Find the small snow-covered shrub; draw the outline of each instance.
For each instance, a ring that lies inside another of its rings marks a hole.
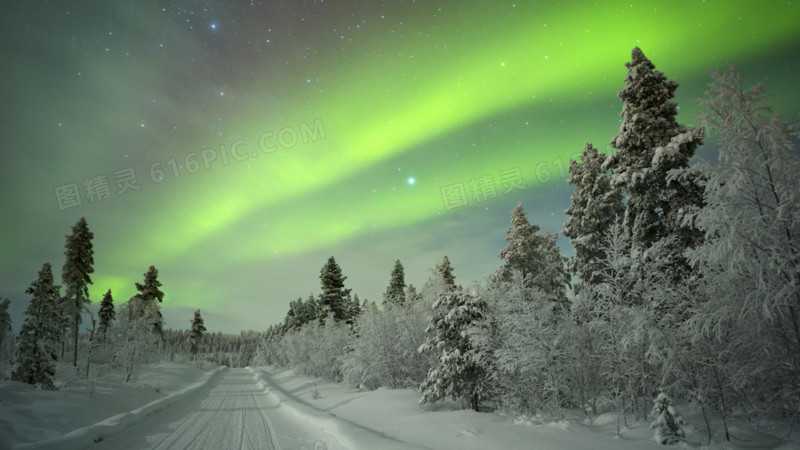
[[[672,405],[672,400],[666,395],[662,391],[655,400],[651,415],[654,419],[650,426],[650,428],[655,430],[654,439],[657,442],[664,445],[670,445],[676,443],[686,436],[683,427],[686,423],[680,416]]]
[[[491,395],[499,408],[513,414],[535,415],[543,412],[562,417],[562,408],[569,399],[567,395],[570,358],[564,318],[560,315],[554,298],[535,286],[518,271],[514,271],[508,280],[491,283],[478,294],[487,299],[489,310],[482,321],[469,328],[468,333],[473,352],[490,373]]]
[[[342,380],[342,365],[341,360],[350,339],[351,332],[349,326],[341,321],[336,321],[330,315],[322,326],[315,320],[305,324],[298,329],[288,331],[280,340],[270,343],[267,350],[270,354],[270,360],[279,365],[294,368],[298,373],[338,381]]]

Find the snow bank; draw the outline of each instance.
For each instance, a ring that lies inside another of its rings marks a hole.
[[[412,449],[416,447],[406,442],[397,440],[381,432],[363,426],[320,410],[307,403],[304,399],[283,388],[280,382],[272,378],[271,373],[265,370],[257,370],[249,368],[253,374],[254,379],[263,390],[272,406],[279,407],[284,411],[305,424],[323,431],[328,435],[337,440],[342,447],[354,450],[362,449],[366,450],[379,449]],[[303,377],[305,382],[308,377]]]
[[[24,384],[15,382],[0,382],[0,431],[3,437],[0,448],[18,448],[57,449],[84,448],[126,428],[185,399],[190,398],[225,369],[221,367],[206,371],[185,364],[164,363],[146,368],[134,385],[122,385],[117,382],[102,382],[90,398],[84,387],[66,388],[59,391],[37,391]]]
[[[357,449],[419,448],[440,449],[483,450],[491,448],[514,449],[631,449],[664,448],[651,440],[652,433],[644,423],[629,427],[623,440],[615,436],[615,422],[600,427],[581,424],[577,420],[567,422],[515,421],[490,413],[480,413],[462,409],[454,402],[439,402],[421,407],[418,405],[419,393],[411,389],[381,389],[373,391],[356,391],[340,383],[322,382],[315,383],[313,378],[296,375],[292,370],[264,367],[252,370],[272,403],[292,411],[296,416],[325,430],[348,448]],[[316,389],[321,395],[315,400],[312,393]]]

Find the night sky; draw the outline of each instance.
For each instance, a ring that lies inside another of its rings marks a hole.
[[[735,62],[747,84],[761,81],[774,97],[773,107],[788,119],[797,120],[800,69],[800,2],[711,0],[655,2],[405,1],[49,1],[31,0],[5,5],[0,21],[2,69],[0,93],[1,181],[0,296],[11,298],[15,330],[29,297],[23,293],[45,261],[60,272],[69,228],[83,215],[94,233],[95,270],[90,298],[97,303],[108,288],[118,303],[131,298],[149,265],[157,266],[166,296],[163,305],[168,327],[187,328],[193,309],[201,308],[209,330],[262,329],[283,319],[289,301],[319,290],[319,269],[334,254],[355,294],[379,302],[396,258],[406,266],[406,280],[421,287],[437,259],[449,255],[458,281],[466,286],[497,269],[511,210],[521,200],[534,224],[560,232],[572,189],[564,182],[569,161],[590,141],[604,152],[619,128],[621,104],[618,99],[632,48],[637,45],[671,79],[679,82],[680,121],[691,124],[708,80],[708,68]],[[701,154],[714,159],[712,137]],[[565,255],[572,251],[567,240],[558,239]]]

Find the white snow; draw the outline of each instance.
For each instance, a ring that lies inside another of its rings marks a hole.
[[[207,368],[203,370],[194,366],[172,363],[163,363],[146,367],[135,383],[121,383],[125,375],[120,371],[107,373],[96,380],[91,397],[85,381],[68,382],[57,391],[41,391],[23,383],[8,381],[0,381],[0,448],[25,448],[36,442],[36,448],[53,448],[84,447],[97,437],[131,426],[146,416],[169,407],[181,399],[191,395],[209,381],[221,368]],[[75,370],[69,365],[63,364],[59,366],[59,373]]]
[[[567,420],[555,422],[536,417],[504,417],[498,414],[473,412],[447,400],[419,407],[419,393],[411,389],[359,391],[340,383],[326,382],[295,374],[293,370],[268,367],[238,369],[199,367],[186,364],[163,363],[145,367],[135,383],[120,383],[121,373],[108,373],[97,382],[94,394],[89,397],[84,383],[62,386],[59,391],[40,391],[18,382],[0,382],[0,448],[77,448],[110,449],[191,448],[224,449],[228,448],[329,450],[348,449],[490,449],[621,449],[664,448],[654,442],[647,422],[630,423],[616,436],[617,417],[612,413],[606,413],[592,420],[584,420],[580,411],[569,412]],[[786,443],[751,434],[747,436],[764,448]],[[688,438],[699,443],[701,431],[691,430]],[[734,446],[712,445],[712,448],[738,448]]]

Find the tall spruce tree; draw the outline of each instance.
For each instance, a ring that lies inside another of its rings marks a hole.
[[[334,320],[339,321],[348,319],[348,306],[345,299],[351,290],[344,287],[344,282],[347,277],[343,275],[341,269],[332,255],[321,269],[320,276],[322,292],[319,298],[319,302],[322,309],[322,314],[326,315],[331,312],[334,316]]]
[[[202,317],[199,309],[195,311],[194,316],[191,322],[191,329],[189,334],[190,344],[190,350],[193,360],[198,352],[198,346],[202,338],[206,331],[206,327],[204,325],[204,321]]]
[[[567,280],[559,250],[556,244],[557,235],[546,232],[538,235],[539,227],[530,223],[520,202],[511,213],[511,226],[507,232],[506,240],[509,244],[498,254],[504,261],[503,265],[497,270],[497,276],[502,280],[509,280],[515,270],[521,272],[523,277],[531,279],[532,285],[554,295],[560,299],[565,299],[565,292]]]
[[[108,290],[104,295],[98,313],[99,320],[98,333],[101,337],[101,340],[105,341],[107,336],[107,332],[116,317],[116,314],[111,290]]]
[[[151,307],[155,308],[157,319],[152,320],[153,332],[163,340],[164,335],[163,330],[163,317],[157,304],[162,302],[165,294],[159,289],[162,285],[158,278],[158,271],[152,264],[144,275],[144,284],[136,283],[136,289],[140,292],[133,299],[139,298],[143,303],[152,303]],[[144,309],[139,310],[144,312]]]
[[[11,372],[11,379],[37,386],[46,390],[56,390],[53,379],[57,357],[57,346],[61,338],[61,316],[57,308],[60,297],[59,292],[59,286],[55,285],[50,263],[45,263],[39,273],[38,279],[25,291],[33,297],[24,312],[26,317],[16,338],[17,346],[14,365]]]
[[[453,269],[449,260],[447,256],[445,255],[440,263],[436,264],[435,271],[438,276],[444,283],[448,291],[456,290],[455,279],[453,273]]]
[[[626,87],[617,94],[623,103],[621,128],[618,135],[611,140],[611,146],[618,151],[608,157],[603,166],[603,170],[611,170],[611,187],[623,190],[626,195],[623,223],[632,237],[634,246],[644,249],[650,248],[654,242],[673,234],[680,234],[683,248],[673,248],[678,255],[686,248],[694,246],[701,236],[697,231],[682,225],[683,217],[702,203],[702,190],[700,180],[685,178],[680,180],[668,177],[670,170],[686,168],[696,149],[703,141],[703,129],[688,127],[677,122],[677,105],[673,100],[678,84],[668,80],[663,73],[655,70],[654,65],[637,46],[632,52],[632,61],[626,64],[628,73],[624,80]]]
[[[384,295],[384,304],[389,305],[402,305],[405,300],[405,294],[404,290],[406,286],[404,278],[404,269],[399,259],[395,261],[394,267],[391,273],[391,277],[390,282]]]
[[[570,217],[564,225],[564,236],[570,239],[575,252],[568,264],[569,271],[575,274],[585,283],[596,284],[599,280],[600,266],[605,259],[602,243],[611,226],[623,213],[622,192],[611,187],[610,178],[602,167],[607,158],[605,154],[599,152],[591,143],[587,143],[583,151],[581,161],[570,160],[569,177],[566,182],[574,187],[574,193],[571,197],[571,207],[564,212]]]
[[[66,258],[63,268],[62,278],[65,289],[66,315],[73,332],[74,357],[73,365],[77,367],[79,326],[82,320],[82,314],[90,303],[88,285],[93,284],[89,274],[94,273],[93,247],[91,242],[94,236],[88,227],[86,220],[82,217],[72,228],[72,234],[67,237],[65,254]]]

